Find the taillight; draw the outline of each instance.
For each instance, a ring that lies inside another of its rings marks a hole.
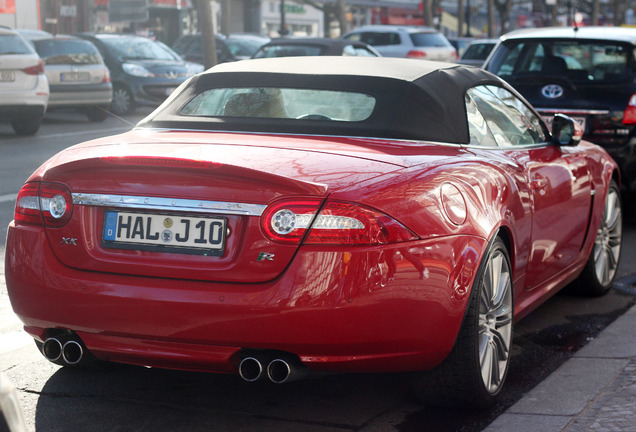
[[[632,125],[636,124],[636,94],[633,94],[630,99],[626,108],[625,109],[623,117],[623,124],[628,125]]]
[[[73,208],[72,197],[71,193],[65,186],[55,183],[42,183],[32,182],[23,186],[17,196],[14,218],[17,223],[41,225],[45,225],[49,227],[60,227],[66,224],[70,220]]]
[[[276,241],[281,242],[298,244],[305,235],[321,204],[321,200],[295,200],[293,201],[286,201],[277,203],[267,208],[262,216],[263,228],[267,236]]]
[[[37,65],[23,69],[23,73],[30,75],[38,75],[44,73],[44,64],[42,60],[40,58]]]
[[[305,237],[303,244],[320,245],[374,245],[416,240],[417,236],[397,221],[386,215],[373,209],[353,203],[340,201],[328,201],[318,214],[316,213],[320,204],[319,200],[309,200],[305,201],[293,201],[278,203],[267,209],[263,216],[263,226],[266,233],[272,240],[289,243],[298,243]]]
[[[108,68],[104,68],[104,74],[102,82],[105,83],[111,82],[110,72]]]
[[[39,191],[39,183],[27,183],[22,188],[18,194],[15,208],[14,219],[16,223],[43,225],[40,208],[38,189]]]
[[[412,50],[408,52],[406,56],[408,58],[417,58],[422,59],[426,57],[426,53],[422,51],[416,50]]]

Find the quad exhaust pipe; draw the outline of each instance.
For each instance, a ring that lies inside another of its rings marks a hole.
[[[74,365],[79,363],[82,359],[84,355],[84,350],[81,343],[77,340],[71,339],[63,342],[57,338],[51,337],[44,341],[42,348],[42,353],[47,360],[58,364],[61,362],[68,365]]]
[[[247,356],[240,361],[238,371],[242,379],[248,382],[254,382],[266,378],[273,383],[278,384],[289,382],[304,376],[306,372],[300,361],[290,355],[279,356],[275,356],[265,353],[266,354]]]

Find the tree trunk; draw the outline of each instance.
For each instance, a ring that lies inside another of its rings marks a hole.
[[[487,17],[488,25],[488,37],[490,38],[494,38],[495,36],[495,23],[494,8],[494,0],[488,0],[487,7],[487,13],[488,19]]]
[[[464,7],[464,0],[458,0],[458,9],[457,16],[458,20],[457,33],[458,37],[461,37],[464,33],[463,29],[464,25],[465,14]]]
[[[348,30],[348,24],[346,14],[346,0],[338,0],[338,4],[337,11],[339,26],[340,32],[340,36],[344,35]]]
[[[221,27],[220,32],[226,35],[229,35],[231,31],[231,0],[223,0],[222,6],[221,23]]]
[[[198,24],[201,35],[204,64],[205,68],[207,69],[217,64],[216,47],[214,33],[212,23],[212,13],[210,0],[198,0]]]

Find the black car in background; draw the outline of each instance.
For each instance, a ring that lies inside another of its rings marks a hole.
[[[97,47],[110,71],[113,88],[112,105],[112,111],[119,115],[128,113],[134,110],[135,106],[158,106],[183,82],[191,76],[203,70],[201,65],[185,61],[175,52],[165,44],[143,37],[130,34],[107,34],[81,33],[76,36],[90,41]]]
[[[180,55],[184,60],[200,64],[204,64],[202,40],[200,32],[191,34],[184,35],[177,39],[172,46],[172,49]],[[226,44],[223,37],[216,35],[215,38],[215,44],[217,59],[217,63],[223,63],[237,60]]]
[[[584,138],[604,147],[618,163],[622,172],[624,187],[636,198],[636,61],[634,57],[636,42],[636,28],[594,27],[569,28],[560,27],[513,31],[503,36],[483,66],[488,71],[498,75],[516,88],[539,112],[549,124],[555,113],[564,113],[579,122],[584,129]]]
[[[313,37],[302,37],[298,38],[278,38],[274,39],[262,46],[253,54],[252,58],[290,57],[291,56],[354,56],[377,57],[381,56],[374,48],[363,42],[354,40],[336,39]]]

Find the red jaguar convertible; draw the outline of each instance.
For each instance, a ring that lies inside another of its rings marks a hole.
[[[550,130],[527,102],[501,79],[480,69],[453,64],[385,58],[307,57],[242,61],[218,66],[187,81],[162,105],[129,132],[76,145],[58,153],[31,175],[17,197],[15,216],[8,230],[5,272],[12,307],[47,359],[62,366],[83,366],[107,361],[166,368],[238,374],[247,381],[268,379],[279,384],[309,372],[414,372],[414,388],[422,400],[459,401],[482,406],[492,403],[503,386],[509,366],[513,324],[567,284],[582,294],[601,295],[611,287],[619,261],[622,233],[618,167],[602,148],[581,140],[576,122],[557,114]]]

